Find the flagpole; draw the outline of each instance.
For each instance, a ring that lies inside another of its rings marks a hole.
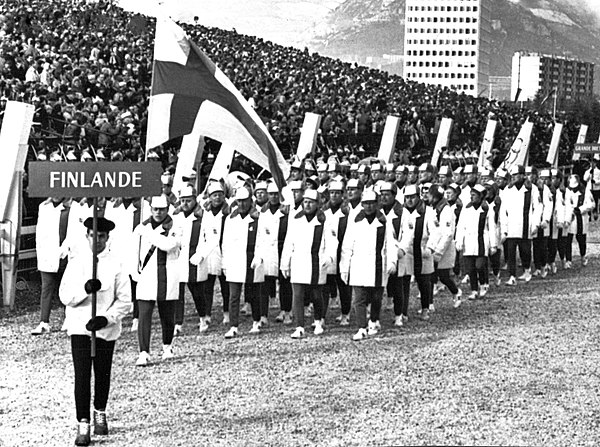
[[[555,91],[554,94],[553,112],[553,120],[556,120],[557,102],[557,91]]]
[[[97,230],[98,210],[98,198],[94,196],[93,201],[93,227],[92,266],[92,279],[95,280],[97,279],[97,248],[98,234]],[[95,359],[96,353],[96,332],[94,329],[91,333],[91,357]],[[97,297],[97,292],[93,289],[92,296],[92,313],[91,317],[92,319],[96,317]]]

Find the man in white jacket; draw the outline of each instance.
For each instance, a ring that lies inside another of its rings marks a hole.
[[[92,367],[94,372],[94,434],[99,435],[108,435],[108,427],[106,419],[106,409],[110,387],[111,369],[115,343],[121,333],[121,319],[131,311],[131,289],[128,276],[123,270],[119,257],[106,247],[109,235],[115,225],[112,221],[99,217],[97,223],[97,279],[92,278],[93,219],[89,218],[83,223],[87,229],[87,240],[84,245],[78,248],[74,257],[67,267],[59,291],[61,301],[66,307],[65,327],[70,338],[75,377],[75,398],[78,429],[75,445],[86,445],[90,444],[90,423],[91,377]],[[96,348],[95,357],[91,358],[91,331],[96,331]],[[96,293],[96,316],[92,318],[92,293]]]
[[[336,238],[325,230],[325,216],[318,208],[320,198],[317,190],[305,190],[303,204],[303,210],[290,216],[290,222],[283,249],[280,268],[284,277],[289,277],[292,285],[293,297],[293,311],[296,328],[291,337],[296,339],[303,338],[305,334],[304,327],[304,299],[307,294],[314,305],[315,326],[314,331],[315,335],[320,335],[324,332],[323,319],[324,306],[322,293],[324,284],[326,283],[327,269],[334,261],[337,244]],[[291,220],[295,221],[291,226]],[[294,231],[288,231],[291,227]]]
[[[353,337],[354,341],[362,340],[369,336],[377,334],[381,326],[379,321],[383,291],[387,283],[389,274],[396,272],[396,257],[395,240],[391,225],[388,225],[385,217],[377,208],[377,194],[371,190],[366,190],[362,196],[362,210],[355,218],[354,223],[350,225],[343,241],[340,265],[340,275],[343,281],[352,287],[355,295],[354,307],[359,328],[357,333]],[[370,320],[367,324],[367,307],[370,303]]]

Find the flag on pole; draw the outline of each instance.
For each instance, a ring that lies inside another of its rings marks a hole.
[[[529,146],[533,128],[533,123],[528,118],[523,125],[509,152],[501,165],[502,168],[509,171],[512,166],[517,165],[524,165],[527,163]]]
[[[556,89],[552,89],[543,99],[540,104],[540,106],[543,106],[554,93],[555,95]]]
[[[284,186],[289,169],[288,165],[264,124],[242,95],[224,74],[187,36],[181,28],[169,19],[158,18],[156,26],[153,69],[146,145],[148,150],[174,138],[194,133],[210,137],[230,147],[269,171],[280,188]]]
[[[488,121],[484,135],[484,139],[482,144],[480,150],[478,161],[478,168],[481,169],[485,168],[490,170],[492,167],[492,161],[491,163],[493,144],[494,144],[495,134],[498,122],[496,120],[488,119]]]
[[[555,125],[546,161],[554,168],[558,168],[558,151],[561,137],[563,129],[563,123],[555,123]]]
[[[452,130],[453,122],[452,118],[442,118],[437,137],[431,161],[432,165],[437,167],[442,154],[443,148],[448,146]]]

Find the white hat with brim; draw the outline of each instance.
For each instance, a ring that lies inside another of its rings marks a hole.
[[[189,197],[196,197],[196,192],[195,188],[189,185],[187,185],[183,187],[180,193],[180,198]]]
[[[374,190],[368,189],[370,190],[366,190],[362,193],[361,202],[376,202],[377,200],[377,195]]]
[[[159,196],[156,196],[152,197],[150,205],[153,208],[168,208],[168,203],[167,198],[163,195]]]
[[[242,187],[237,189],[235,195],[234,199],[239,201],[241,200],[245,200],[250,199],[251,195],[248,189],[244,187]]]
[[[290,181],[289,187],[292,191],[295,190],[302,190],[303,188],[302,181],[296,180],[291,182]]]
[[[280,192],[278,187],[274,182],[270,182],[267,186],[267,193],[278,193]]]
[[[415,185],[409,185],[404,188],[404,194],[405,198],[407,196],[417,195],[419,194],[418,187]]]
[[[224,191],[223,187],[220,182],[216,181],[214,181],[209,184],[207,191],[209,196],[213,194],[214,193],[219,192],[224,193]]]
[[[310,189],[305,191],[303,198],[306,199],[317,201],[319,200],[319,194],[317,190]]]

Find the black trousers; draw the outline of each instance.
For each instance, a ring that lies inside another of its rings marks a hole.
[[[304,306],[306,301],[311,302],[312,300],[314,307],[314,320],[319,320],[323,318],[323,298],[322,285],[313,285],[292,283],[293,299],[293,314],[296,327],[304,327]]]
[[[561,260],[565,259],[566,251],[567,237],[562,236],[562,230],[559,231],[558,239],[549,238],[548,243],[548,264],[555,262],[557,253],[558,253],[560,261]]]
[[[388,296],[392,296],[393,302],[394,312],[395,316],[406,315],[407,310],[408,306],[408,293],[405,289],[403,285],[403,278],[393,275],[391,275],[388,280],[387,289]],[[410,287],[410,277],[409,280],[408,291]]]
[[[254,322],[260,321],[261,313],[261,289],[262,283],[249,283],[244,286],[245,301],[251,303],[252,314],[252,318]],[[233,327],[239,327],[239,321],[240,301],[243,283],[239,283],[229,282],[229,303],[230,325]]]
[[[579,252],[582,257],[586,255],[587,247],[587,234],[578,234],[574,236],[578,243],[579,248]],[[572,261],[572,256],[573,234],[569,233],[566,238],[566,261]]]
[[[196,310],[200,318],[206,316],[206,300],[204,294],[204,290],[205,286],[204,282],[195,282],[193,283],[180,283],[179,290],[179,298],[176,303],[175,312],[175,324],[179,325],[183,324],[185,307],[185,303],[184,299],[185,295],[185,288],[186,284],[192,296]]]
[[[261,301],[261,316],[267,316],[269,303],[269,299],[276,296],[277,288],[277,281],[279,281],[279,298],[281,310],[285,312],[291,312],[292,308],[292,290],[289,278],[284,278],[280,271],[279,276],[265,276],[265,280],[262,287],[262,291],[263,301]],[[262,308],[266,303],[266,309]]]
[[[74,389],[76,409],[76,416],[78,421],[85,419],[90,420],[91,382],[91,373],[93,367],[94,375],[94,409],[102,411],[106,409],[109,394],[113,353],[114,353],[115,341],[106,341],[100,338],[96,337],[96,354],[95,358],[91,358],[91,338],[86,335],[71,335],[71,345],[75,379],[75,385]]]
[[[472,291],[479,291],[479,285],[486,284],[488,279],[487,268],[487,258],[483,256],[463,256],[467,273],[469,276],[470,286]]]
[[[516,251],[518,247],[521,260],[524,269],[529,269],[531,265],[531,239],[513,238],[506,238],[506,258],[508,266],[508,271],[511,276],[516,276]]]
[[[208,275],[208,279],[204,282],[205,286],[206,312],[206,316],[211,316],[212,312],[213,301],[214,295],[214,289],[215,281],[217,277],[216,275]],[[230,295],[229,288],[225,275],[220,275],[219,280],[223,303],[223,312],[228,312],[229,306],[229,299]]]
[[[327,281],[323,295],[328,298],[329,297],[333,298],[337,296],[339,292],[341,311],[341,315],[348,315],[350,312],[352,304],[352,287],[344,283],[339,274],[327,274]]]
[[[139,310],[138,303],[136,298],[136,294],[137,282],[133,280],[130,275],[131,293],[131,295],[133,307],[133,318],[135,319],[139,318]]]
[[[500,272],[501,266],[501,251],[498,249],[493,255],[489,256],[489,264],[491,264],[492,273],[497,276]],[[486,271],[488,271],[490,267],[486,267]]]
[[[433,284],[437,283],[438,278],[440,282],[448,288],[450,292],[454,295],[458,292],[458,287],[452,279],[450,275],[451,269],[438,269],[436,264],[434,275],[433,273],[432,278],[432,282]]]
[[[173,334],[175,323],[175,309],[177,302],[173,300],[167,301],[152,301],[138,300],[139,310],[139,315],[138,338],[140,352],[150,352],[151,329],[153,309],[156,303],[158,303],[158,309],[162,330],[162,341],[164,345],[171,345],[173,338]]]
[[[422,309],[428,309],[433,299],[433,291],[432,274],[417,274],[415,278],[420,294],[421,305]],[[406,293],[406,301],[403,305],[402,314],[407,316],[408,306],[408,299],[410,288],[410,282],[411,276],[407,275],[402,277],[402,285],[403,289]]]
[[[375,322],[379,320],[380,315],[383,291],[383,287],[359,287],[355,286],[353,288],[355,296],[354,307],[358,325],[361,328],[367,328],[366,308],[369,303],[371,305],[370,312],[370,321]]]
[[[548,254],[548,237],[542,237],[537,237],[533,239],[533,260],[535,268],[538,270],[542,268],[547,264]]]

